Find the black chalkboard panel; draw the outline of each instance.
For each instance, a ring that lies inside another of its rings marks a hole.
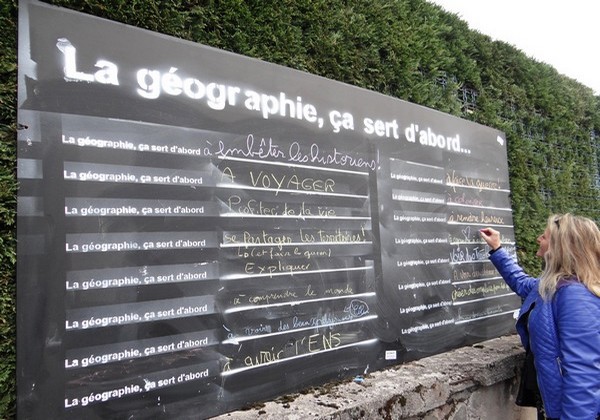
[[[271,64],[36,2],[22,1],[19,8],[18,267],[18,341],[19,415],[25,418],[164,418],[208,417],[326,381],[346,378],[510,332],[519,303],[487,260],[487,249],[476,233],[483,225],[499,228],[508,249],[515,253],[504,135],[498,131],[390,97]]]

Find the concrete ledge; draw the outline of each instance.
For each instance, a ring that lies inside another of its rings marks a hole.
[[[266,420],[337,419],[493,419],[507,420],[520,418],[520,409],[513,404],[518,386],[517,376],[525,354],[517,335],[511,335],[487,341],[384,370],[368,374],[362,383],[352,381],[310,389],[305,393],[291,394],[248,410],[241,410],[214,417],[221,420],[254,419]]]

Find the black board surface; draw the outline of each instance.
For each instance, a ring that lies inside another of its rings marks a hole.
[[[519,303],[487,259],[487,249],[476,231],[486,225],[500,230],[507,248],[515,253],[504,133],[400,100],[291,69],[36,2],[22,1],[19,8],[18,261],[18,409],[20,418],[205,418],[313,385],[353,376],[509,333]]]

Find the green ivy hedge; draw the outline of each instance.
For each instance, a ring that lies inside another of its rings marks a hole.
[[[16,327],[16,277],[15,273],[16,257],[16,196],[17,192],[16,175],[16,117],[17,95],[16,89],[17,75],[17,10],[16,1],[0,1],[0,27],[2,31],[0,38],[0,222],[0,338],[0,408],[0,418],[4,419],[13,418],[15,410],[15,375],[16,353],[15,349]]]
[[[393,96],[500,129],[506,133],[515,228],[519,257],[530,273],[540,272],[539,262],[533,258],[537,238],[549,213],[571,211],[599,220],[600,98],[590,89],[560,74],[549,65],[532,60],[516,48],[471,30],[459,17],[423,0],[72,0],[48,0],[53,4],[294,68]],[[15,358],[16,317],[15,308],[16,219],[16,160],[17,0],[4,0],[0,5],[1,36],[0,41],[0,217],[2,221],[0,240],[0,329],[3,339],[0,343],[0,419],[15,416]]]

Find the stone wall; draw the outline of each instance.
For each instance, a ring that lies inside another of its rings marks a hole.
[[[454,419],[517,420],[531,415],[513,404],[518,387],[518,373],[524,357],[524,352],[517,335],[510,335],[480,343],[366,375],[362,381],[349,380],[343,383],[313,388],[302,393],[283,396],[273,401],[254,405],[251,409],[234,412],[215,417],[220,420],[255,419],[267,420],[342,419]]]

